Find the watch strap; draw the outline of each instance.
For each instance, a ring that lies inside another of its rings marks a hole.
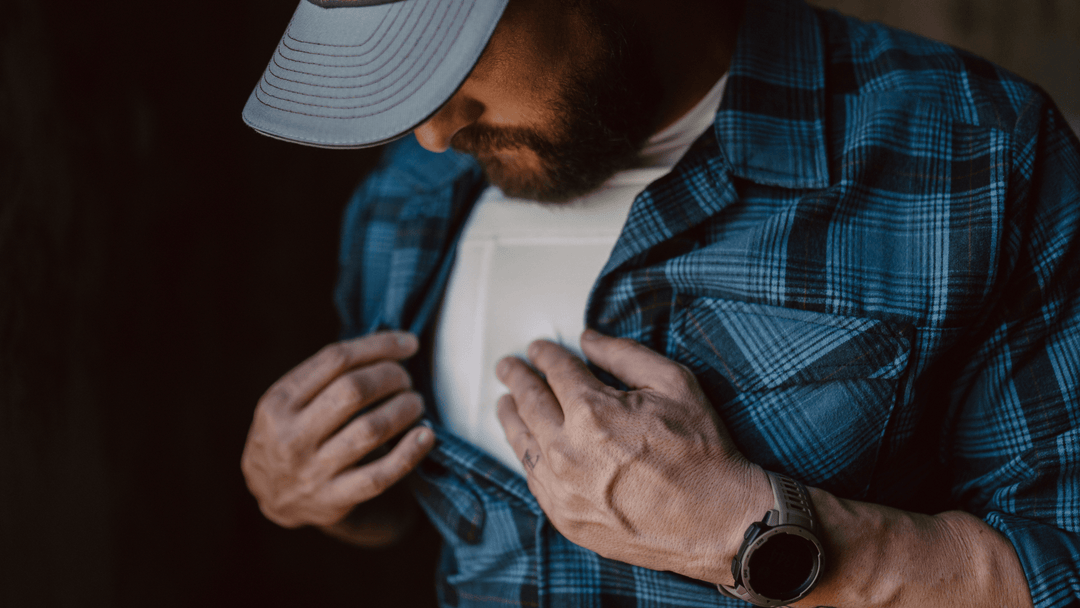
[[[783,525],[797,526],[816,534],[817,529],[808,491],[802,483],[785,475],[764,471],[770,483],[774,499],[774,507],[766,515],[762,522],[771,528]],[[747,588],[737,579],[735,587],[717,584],[717,589],[725,596],[759,605],[782,605],[787,602],[781,602],[762,604],[756,602]],[[733,564],[733,572],[740,569]]]
[[[767,515],[766,524],[772,527],[780,525],[795,525],[816,533],[816,527],[808,491],[801,482],[786,476],[766,471],[774,497],[774,508]]]

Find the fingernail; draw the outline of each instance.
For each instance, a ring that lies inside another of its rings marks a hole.
[[[419,444],[426,444],[429,440],[432,433],[431,431],[425,428],[419,432],[416,436],[416,442]]]
[[[538,342],[534,341],[529,346],[527,352],[528,356],[531,360],[535,360],[537,356],[540,345]]]
[[[598,332],[590,328],[585,330],[582,335],[582,339],[586,341],[592,341],[596,340],[601,336]]]
[[[510,365],[509,361],[505,359],[500,360],[496,367],[496,375],[500,380],[504,378],[508,371],[509,365]]]
[[[417,345],[417,338],[411,334],[399,334],[397,338],[397,342],[399,346],[406,349],[415,348]]]

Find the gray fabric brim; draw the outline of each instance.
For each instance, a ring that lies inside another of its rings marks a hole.
[[[374,6],[323,8],[302,0],[268,66],[243,110],[244,121],[257,131],[276,138],[314,146],[336,148],[362,148],[388,142],[408,132],[436,112],[463,83],[483,51],[508,0],[410,0]]]

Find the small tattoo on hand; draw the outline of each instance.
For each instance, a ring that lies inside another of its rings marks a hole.
[[[528,471],[532,471],[540,459],[540,454],[534,454],[536,455],[531,454],[527,449],[522,459],[523,464]]]

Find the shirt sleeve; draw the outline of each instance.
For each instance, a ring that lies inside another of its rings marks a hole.
[[[1039,93],[1020,114],[1014,134],[1012,169],[1002,241],[1001,281],[965,377],[957,386],[953,402],[958,411],[951,457],[954,470],[953,495],[965,509],[980,516],[1011,541],[1024,569],[1036,608],[1075,605],[1080,599],[1080,144],[1052,103]]]

